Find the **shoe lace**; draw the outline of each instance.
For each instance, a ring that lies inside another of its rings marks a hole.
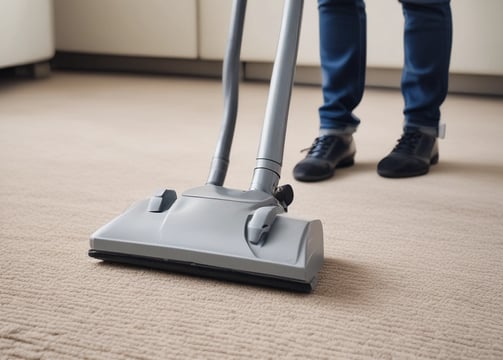
[[[302,149],[301,152],[305,152],[308,151],[307,157],[308,156],[324,156],[327,151],[329,150],[335,139],[335,137],[333,136],[329,136],[325,135],[325,136],[316,137],[311,147]]]
[[[397,140],[397,144],[394,148],[393,151],[397,152],[408,153],[413,153],[418,143],[418,142],[422,135],[420,132],[405,132],[399,140]]]

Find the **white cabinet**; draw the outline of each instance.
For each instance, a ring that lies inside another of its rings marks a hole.
[[[0,68],[27,64],[49,60],[54,55],[54,42],[53,23],[52,0],[2,0],[0,3]]]
[[[56,48],[61,51],[169,58],[221,60],[224,56],[232,4],[232,0],[55,0]],[[454,0],[452,4],[454,33],[451,68],[451,73],[483,75],[503,75],[503,23],[499,18],[503,12],[503,0],[484,0],[483,4],[473,0]],[[368,45],[367,64],[371,69],[400,69],[403,61],[403,17],[400,3],[396,0],[366,1]],[[274,0],[249,0],[247,6],[242,53],[242,61],[261,63],[269,63],[273,61],[277,44],[284,1]],[[298,59],[298,65],[319,66],[318,24],[317,0],[305,0]],[[9,0],[20,3],[31,0]]]
[[[503,75],[503,23],[499,19],[503,11],[503,0],[484,0],[483,4],[472,0],[454,0],[452,4],[454,31],[451,69],[452,73],[491,75]],[[402,65],[403,59],[403,17],[400,3],[395,0],[370,1],[366,2],[367,10],[367,66],[375,68],[399,69]],[[274,58],[275,51],[280,25],[283,1],[254,0],[248,1],[243,42],[242,57],[244,61],[271,62]],[[224,53],[227,29],[231,10],[231,0],[199,0],[200,16],[200,42],[199,53],[202,59],[221,59]],[[317,0],[305,0],[304,13],[299,48],[298,65],[319,65]]]
[[[197,58],[197,0],[58,0],[54,0],[55,4],[56,48],[62,51],[122,55],[179,58]]]

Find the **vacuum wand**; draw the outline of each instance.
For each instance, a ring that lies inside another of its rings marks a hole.
[[[231,22],[229,32],[229,36],[223,66],[223,81],[224,111],[220,135],[215,153],[211,163],[210,172],[207,183],[219,186],[223,185],[226,175],[229,162],[229,158],[236,122],[238,103],[239,77],[240,61],[240,54],[246,8],[246,0],[235,0],[233,4]]]
[[[283,17],[272,75],[263,128],[250,190],[259,190],[271,194],[275,191],[279,181],[281,170],[291,92],[294,78],[303,6],[303,0],[286,0],[283,12]]]

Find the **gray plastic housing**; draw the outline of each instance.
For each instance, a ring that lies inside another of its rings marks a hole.
[[[91,249],[101,252],[127,254],[164,260],[190,263],[271,277],[281,278],[316,285],[317,275],[323,264],[323,234],[320,220],[308,221],[292,218],[284,214],[277,214],[265,238],[256,245],[246,238],[247,225],[255,210],[267,206],[277,206],[277,200],[270,195],[259,191],[247,191],[233,190],[211,185],[206,185],[188,191],[175,201],[170,208],[162,212],[149,211],[148,206],[151,199],[147,199],[137,202],[121,215],[95,232],[90,239]]]

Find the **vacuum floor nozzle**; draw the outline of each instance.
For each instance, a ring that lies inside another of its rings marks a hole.
[[[288,217],[276,198],[260,191],[239,191],[213,185],[207,185],[186,191],[179,199],[172,190],[158,191],[150,198],[138,202],[121,215],[94,233],[91,238],[90,256],[104,260],[206,276],[223,279],[300,291],[311,291],[317,283],[317,275],[323,263],[322,227],[319,220],[309,221]]]

